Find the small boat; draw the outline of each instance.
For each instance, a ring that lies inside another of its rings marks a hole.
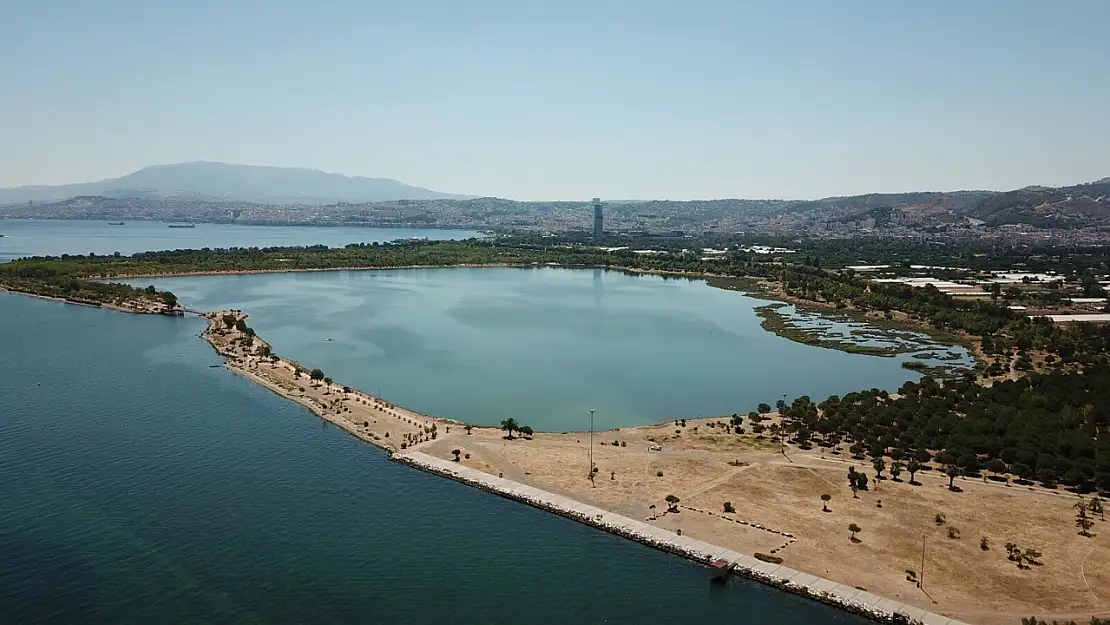
[[[124,226],[126,222],[108,222],[108,225],[113,226]]]
[[[732,569],[732,564],[727,561],[719,558],[710,565],[710,578],[713,583],[722,583],[726,581]]]
[[[195,228],[195,224],[171,224],[167,227],[172,228]]]

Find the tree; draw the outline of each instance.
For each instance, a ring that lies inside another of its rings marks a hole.
[[[521,426],[518,431],[526,438],[531,439],[533,435],[533,429],[529,426]]]
[[[893,462],[890,467],[890,471],[893,481],[899,481],[899,476],[903,469],[902,463],[898,462]]]
[[[910,476],[910,483],[911,485],[915,484],[915,475],[921,468],[921,463],[915,458],[911,458],[906,465],[906,469]]]
[[[961,475],[961,469],[957,466],[953,464],[947,464],[944,468],[944,473],[949,477],[949,489],[953,491],[955,490],[954,481],[955,478]]]
[[[271,350],[270,346],[263,344],[258,347],[257,352],[258,355],[263,358],[267,358],[270,356]]]
[[[1008,466],[1001,458],[995,458],[986,463],[986,469],[996,475],[1000,475],[1008,471]]]
[[[856,538],[856,534],[863,530],[855,523],[851,523],[848,528],[851,533],[850,540],[854,542],[858,542],[858,539]]]
[[[456,448],[451,452],[454,456],[454,461],[458,463],[460,460],[461,450]]]
[[[464,426],[467,435],[471,435],[471,431],[473,427],[473,426],[468,424]]]
[[[161,294],[161,299],[164,305],[168,308],[172,309],[176,307],[178,303],[177,297],[171,292],[166,291]]]
[[[882,479],[882,471],[886,469],[886,465],[885,460],[881,457],[874,458],[873,465],[872,465],[876,473],[876,479]]]
[[[672,494],[666,496],[665,500],[668,505],[668,511],[674,512],[677,511],[677,506],[681,499]]]
[[[1085,537],[1091,537],[1090,529],[1093,527],[1094,523],[1092,519],[1087,515],[1087,506],[1081,501],[1074,506],[1077,510],[1076,527],[1080,528],[1079,534]]]
[[[222,316],[222,320],[224,323],[226,328],[230,330],[235,326],[237,319],[236,315],[230,314],[225,314]]]
[[[853,498],[858,498],[858,479],[859,473],[854,466],[850,466],[848,472],[848,480],[850,488],[853,494]]]
[[[1104,511],[1103,500],[1097,495],[1092,497],[1088,503],[1088,509],[1091,513],[1100,515],[1100,519],[1104,520]]]
[[[330,377],[326,377],[322,379],[325,385],[326,385],[330,388],[331,384],[332,385],[333,381]]]
[[[761,414],[768,414],[771,410],[771,406],[766,403],[760,403],[758,406],[758,412]]]
[[[321,369],[317,368],[311,371],[310,375],[310,379],[314,381],[318,382],[323,380],[325,376]]]
[[[656,517],[657,519],[656,512],[656,505],[652,503],[649,507],[650,512],[651,511],[653,521]]]
[[[507,439],[512,440],[514,431],[518,431],[520,430],[518,422],[513,418],[509,418],[502,421],[501,424],[501,428],[503,431],[507,431]]]
[[[723,502],[723,513],[735,513],[735,509],[730,501]]]
[[[827,504],[831,499],[831,495],[826,493],[821,495],[820,497],[823,503],[823,512],[830,512],[829,507],[828,509]]]

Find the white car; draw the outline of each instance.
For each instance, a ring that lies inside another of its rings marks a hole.
[[[648,448],[652,451],[662,451],[662,446],[657,444],[653,445]]]

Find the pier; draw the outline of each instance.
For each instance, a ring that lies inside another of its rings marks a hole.
[[[920,623],[924,625],[967,625],[960,621],[895,600],[776,564],[761,561],[756,558],[685,536],[578,501],[416,451],[393,453],[391,459],[429,472],[590,525],[649,546],[710,566],[719,561],[726,561],[735,574],[793,593],[810,598],[883,623]]]

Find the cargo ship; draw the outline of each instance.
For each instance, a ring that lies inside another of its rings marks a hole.
[[[126,222],[108,222],[108,225],[113,226],[124,226]]]
[[[195,228],[195,224],[171,224],[167,227],[172,228]]]

